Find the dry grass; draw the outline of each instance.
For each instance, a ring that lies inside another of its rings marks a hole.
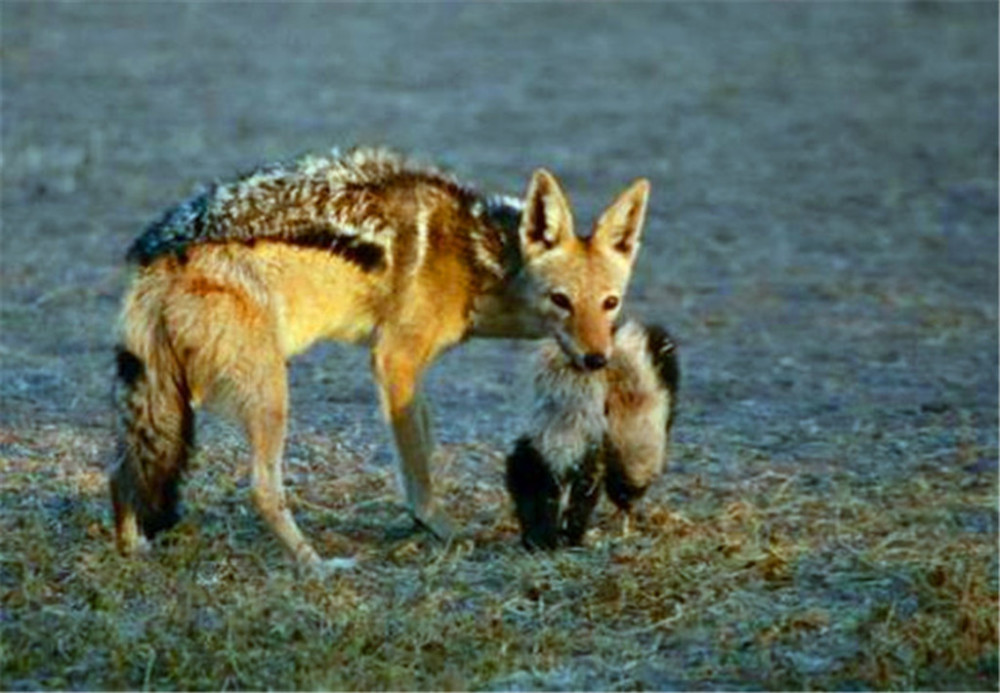
[[[746,460],[749,477],[738,482],[667,475],[647,504],[645,516],[627,538],[618,535],[618,521],[604,504],[586,549],[538,556],[523,552],[500,482],[500,452],[465,446],[445,450],[443,490],[468,533],[446,546],[406,533],[391,470],[366,470],[364,461],[335,450],[336,462],[325,464],[329,440],[304,435],[290,462],[300,519],[325,554],[358,553],[362,566],[324,581],[299,579],[251,510],[230,441],[206,445],[188,489],[188,517],[151,555],[125,561],[113,553],[101,461],[104,431],[45,428],[0,439],[2,474],[2,688],[207,688],[440,689],[508,688],[930,688],[995,689],[997,682],[997,541],[995,473],[928,466],[918,474],[879,484],[849,475],[799,476],[770,470],[766,460]],[[478,479],[463,478],[457,457],[478,457]]]

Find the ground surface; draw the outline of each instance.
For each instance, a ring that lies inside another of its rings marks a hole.
[[[789,688],[993,688],[997,686],[997,13],[995,3],[524,5],[2,3],[2,243],[0,247],[0,688]],[[502,483],[503,454],[526,422],[528,344],[471,342],[442,360],[428,382],[442,445],[439,487],[465,534],[447,546],[397,531],[406,525],[363,351],[326,345],[295,361],[288,482],[301,522],[325,554],[358,554],[361,567],[323,582],[300,581],[249,507],[242,442],[224,423],[205,421],[183,525],[148,557],[125,562],[112,552],[103,470],[111,450],[109,396],[114,319],[124,283],[123,249],[149,220],[200,182],[290,154],[356,143],[384,143],[436,160],[486,187],[519,193],[535,165],[554,169],[572,194],[583,227],[631,178],[649,176],[654,196],[629,307],[672,328],[683,348],[683,398],[670,471],[651,493],[637,531],[623,539],[606,504],[584,550],[536,557],[521,551]]]

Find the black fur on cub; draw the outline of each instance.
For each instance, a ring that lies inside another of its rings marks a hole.
[[[602,486],[613,503],[627,514],[665,467],[680,375],[675,344],[664,328],[628,321],[616,332],[614,353],[604,369],[586,372],[575,367],[553,341],[543,346],[535,376],[535,410],[531,430],[517,440],[506,462],[506,481],[521,528],[523,544],[529,548],[551,549],[581,544]]]

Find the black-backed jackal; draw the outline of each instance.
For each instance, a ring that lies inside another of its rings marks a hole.
[[[127,256],[136,269],[121,310],[118,367],[119,448],[110,481],[118,547],[124,553],[176,522],[179,487],[193,441],[193,408],[208,405],[242,422],[252,450],[252,498],[261,515],[301,565],[323,565],[292,517],[282,485],[282,458],[288,412],[286,360],[322,338],[368,344],[382,408],[394,432],[408,508],[417,521],[441,536],[448,533],[448,522],[434,505],[429,465],[433,444],[429,412],[420,393],[421,376],[439,354],[469,336],[532,338],[554,336],[569,359],[582,368],[601,369],[613,353],[612,332],[636,255],[649,192],[648,182],[638,179],[603,213],[587,239],[575,235],[569,202],[553,175],[541,169],[533,173],[524,201],[481,194],[437,170],[414,164],[386,150],[356,149],[342,155],[313,156],[258,170],[231,183],[213,185],[169,211],[134,242]]]
[[[616,331],[614,352],[606,368],[596,373],[582,370],[551,342],[542,346],[535,378],[536,407],[530,432],[519,438],[507,460],[507,483],[522,530],[522,540],[527,548],[553,548],[580,544],[603,486],[612,502],[624,513],[626,523],[633,506],[662,471],[666,463],[679,377],[676,345],[667,332],[658,326],[644,326],[630,319]]]

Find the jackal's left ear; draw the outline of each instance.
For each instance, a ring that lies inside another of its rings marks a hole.
[[[638,249],[650,191],[650,182],[645,179],[638,179],[607,208],[596,223],[592,237],[594,243],[602,245],[624,255],[629,262],[633,262]]]
[[[554,175],[544,169],[539,169],[534,172],[527,191],[519,231],[521,249],[526,259],[535,257],[559,245],[574,235],[572,215],[568,199]]]

